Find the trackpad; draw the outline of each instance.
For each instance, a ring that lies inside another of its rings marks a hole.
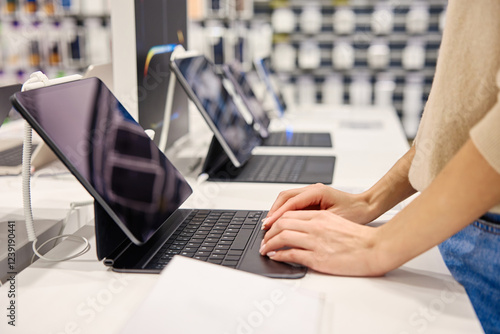
[[[252,247],[248,249],[240,263],[238,269],[262,275],[273,278],[300,278],[304,276],[307,271],[306,267],[292,265],[271,260],[267,256],[263,256],[259,253],[261,242],[265,232],[259,230],[253,238]]]
[[[335,163],[335,157],[323,157],[309,156],[304,167],[304,170],[302,171],[298,181],[302,183],[314,183],[318,182],[326,184],[331,184],[333,180],[333,175]]]

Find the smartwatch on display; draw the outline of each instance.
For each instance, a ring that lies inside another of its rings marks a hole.
[[[275,33],[291,33],[294,31],[296,22],[295,16],[292,9],[283,7],[284,8],[278,8],[273,11],[271,19],[272,26]]]
[[[321,31],[322,23],[322,15],[320,6],[314,6],[310,5],[304,7],[301,13],[299,18],[300,28],[303,33],[309,34],[313,34],[317,33]]]
[[[295,48],[291,45],[287,43],[279,43],[274,46],[274,51],[272,55],[272,60],[273,68],[277,71],[283,71],[288,72],[293,71],[296,67],[296,52]]]
[[[402,55],[402,64],[404,69],[409,70],[419,70],[424,68],[425,64],[425,44],[423,40],[418,39],[414,39],[409,41],[407,45],[403,50]]]
[[[340,8],[335,11],[333,18],[333,25],[335,33],[342,35],[352,34],[355,30],[356,24],[356,16],[353,10],[349,8]]]
[[[353,46],[347,42],[340,42],[335,45],[332,51],[332,61],[336,69],[346,70],[351,69],[354,67],[355,58]]]
[[[370,46],[367,51],[367,59],[369,67],[375,69],[380,69],[387,68],[390,63],[390,49],[386,42],[374,41]]]
[[[409,34],[421,34],[425,33],[428,29],[430,16],[428,6],[422,3],[417,3],[411,7],[406,17],[406,29]]]
[[[394,14],[392,8],[388,5],[382,4],[378,4],[380,5],[375,6],[374,11],[372,14],[370,22],[372,32],[377,35],[386,35],[390,34],[393,30],[394,22]]]
[[[312,40],[308,40],[301,43],[300,48],[299,46],[298,61],[299,67],[303,69],[315,69],[320,67],[321,61],[321,51],[318,43]]]

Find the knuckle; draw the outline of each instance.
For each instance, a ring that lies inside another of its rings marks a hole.
[[[281,218],[282,219],[281,217],[280,219],[276,220],[273,225],[274,226],[272,226],[274,230],[278,230],[281,229],[282,222]]]
[[[285,245],[287,244],[287,240],[291,240],[290,239],[292,236],[293,232],[289,230],[284,230],[277,236],[279,237],[279,241],[283,243]]]
[[[324,184],[320,183],[316,183],[312,185],[312,187],[320,189],[324,187]]]
[[[296,262],[298,261],[298,257],[297,250],[295,249],[291,249],[286,251],[287,255],[287,258],[292,262]]]
[[[282,231],[284,228],[284,226],[283,219],[281,218],[277,220],[273,225],[274,229],[278,231]]]
[[[315,258],[314,256],[315,262],[320,263],[324,263],[329,260],[330,255],[326,252],[315,252]]]
[[[285,191],[281,191],[278,195],[278,197],[287,197],[287,195],[289,192],[289,190],[283,190]]]

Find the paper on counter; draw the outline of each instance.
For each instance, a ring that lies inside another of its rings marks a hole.
[[[122,333],[177,333],[231,334],[274,333],[318,333],[321,328],[321,319],[323,308],[323,298],[319,293],[300,289],[300,280],[280,281],[176,255],[161,274],[157,283],[146,299],[123,329]]]

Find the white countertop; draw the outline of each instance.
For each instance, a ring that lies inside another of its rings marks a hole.
[[[481,327],[463,288],[454,281],[441,258],[438,249],[434,248],[381,278],[364,278],[334,277],[309,271],[306,277],[292,283],[304,288],[324,292],[333,307],[332,315],[325,320],[330,333],[482,333]],[[118,333],[126,321],[145,298],[159,275],[141,274],[120,274],[112,272],[96,259],[93,226],[87,224],[76,233],[91,240],[92,249],[82,257],[60,263],[37,262],[16,276],[17,319],[15,331],[7,322],[5,315],[0,323],[0,333]],[[363,191],[383,175],[409,147],[394,111],[374,108],[355,109],[347,107],[330,110],[325,107],[312,107],[295,113],[289,122],[298,130],[332,131],[335,146],[331,149],[305,150],[310,153],[337,155],[333,186],[350,191]],[[186,175],[195,192],[182,207],[191,208],[232,209],[268,209],[280,191],[297,186],[290,184],[269,184],[196,182],[196,173]],[[57,216],[69,208],[69,202],[89,199],[88,193],[70,176],[66,175],[55,180],[49,177],[40,178],[34,182],[33,195],[35,218],[47,218],[52,209]],[[0,218],[20,211],[16,177],[0,178]],[[65,254],[79,245],[66,240],[51,251],[52,255]],[[195,160],[187,149],[183,152],[178,148],[169,152],[171,159]],[[189,139],[186,143],[208,146],[209,134],[204,138],[197,133],[197,138]],[[0,287],[0,303],[5,314],[8,286]],[[191,131],[206,131],[206,125],[193,121]],[[257,148],[257,153],[274,152],[275,148]],[[199,148],[192,151],[201,156],[206,152]],[[191,314],[186,321],[193,321]],[[278,129],[282,124],[272,125]],[[305,149],[295,149],[294,153]]]

